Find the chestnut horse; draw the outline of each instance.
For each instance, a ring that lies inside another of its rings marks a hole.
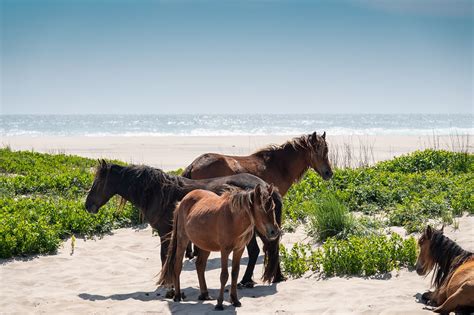
[[[456,311],[463,312],[474,312],[474,254],[463,249],[453,241],[443,235],[443,229],[437,230],[428,225],[418,240],[420,251],[416,264],[416,270],[419,275],[427,275],[430,271],[434,269],[432,284],[435,288],[434,292],[429,291],[422,294],[422,299],[437,307],[432,311],[442,313],[447,313]]]
[[[325,180],[330,179],[333,173],[328,158],[328,147],[326,141],[326,133],[319,135],[315,133],[298,137],[278,146],[273,145],[258,151],[248,156],[233,156],[210,153],[199,156],[185,169],[182,176],[192,179],[203,179],[242,173],[252,174],[277,187],[280,194],[284,196],[293,183],[299,180],[309,168],[313,168]],[[256,240],[252,239],[248,246],[253,249],[253,253],[249,252],[249,261],[254,262],[258,259],[259,249]],[[254,283],[247,273],[243,278],[241,284],[247,287],[252,287]],[[277,270],[275,271],[277,275],[272,282],[278,282],[285,279],[281,272],[279,261]],[[279,246],[271,246],[263,249],[272,252],[272,256],[279,256]],[[195,255],[199,252],[195,249]]]
[[[223,176],[227,176],[240,173],[247,173],[252,174],[277,187],[280,194],[284,196],[293,183],[299,180],[309,168],[313,168],[322,178],[326,180],[331,178],[333,173],[328,158],[328,150],[325,131],[321,136],[314,133],[295,138],[279,146],[270,146],[260,150],[248,156],[232,156],[213,153],[208,153],[200,156],[193,161],[184,171],[182,176],[193,179],[203,179]]]
[[[280,231],[275,216],[274,210],[275,206],[272,200],[273,187],[258,185],[251,191],[236,190],[224,193],[220,196],[212,192],[203,190],[195,190],[186,195],[175,211],[172,236],[166,261],[157,284],[164,285],[174,285],[175,290],[174,301],[180,301],[182,297],[179,278],[182,268],[182,262],[189,240],[200,248],[196,263],[196,267],[200,289],[200,300],[210,300],[204,275],[208,257],[211,251],[221,251],[221,260],[220,291],[217,301],[216,310],[223,310],[223,303],[224,289],[228,279],[228,255],[233,251],[232,264],[230,299],[232,304],[237,307],[241,305],[237,296],[237,281],[240,265],[240,260],[245,246],[253,236],[255,228],[269,240],[278,238]]]
[[[192,180],[179,176],[170,175],[159,169],[146,166],[123,166],[106,162],[101,160],[97,169],[94,181],[86,199],[85,206],[88,212],[95,213],[115,195],[121,196],[124,200],[128,201],[141,210],[144,218],[159,233],[161,240],[161,260],[164,265],[170,238],[166,236],[172,231],[173,212],[177,203],[189,192],[195,189],[203,189],[212,191],[219,194],[232,187],[236,187],[249,190],[255,188],[256,184],[267,185],[261,178],[248,174],[241,174],[203,180]],[[278,253],[267,250],[263,277],[266,281],[270,281],[278,275],[279,261]],[[275,205],[275,211],[277,218],[277,222],[281,222],[282,197],[275,189],[272,194],[272,198]],[[252,277],[256,261],[249,261],[244,279]],[[263,238],[264,243],[269,244],[265,247],[274,248],[279,246],[279,239],[270,242]],[[254,254],[255,248],[248,246],[249,255],[258,256],[258,252]]]

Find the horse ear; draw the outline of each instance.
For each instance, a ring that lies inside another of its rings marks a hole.
[[[440,230],[443,235],[444,232],[444,226],[445,228],[444,222]]]
[[[325,141],[326,138],[326,133],[324,130],[322,137]]]
[[[103,167],[107,166],[107,161],[106,163],[105,159],[101,159],[101,164]]]
[[[254,202],[259,200],[262,193],[262,189],[260,184],[258,184],[255,186],[254,193],[254,200],[253,200]]]
[[[272,184],[270,184],[268,188],[269,195],[271,196],[273,194],[274,190],[274,185]]]
[[[431,227],[429,224],[426,228],[426,235],[429,239],[430,237],[431,239],[432,233],[433,232]]]
[[[314,141],[315,141],[317,136],[317,132],[316,131],[312,133],[311,136],[311,140]]]

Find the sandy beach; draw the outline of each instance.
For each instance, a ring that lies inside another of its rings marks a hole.
[[[10,314],[43,313],[89,314],[94,313],[107,314],[116,313],[139,314],[143,313],[172,314],[213,313],[215,301],[202,302],[197,300],[199,292],[194,262],[185,260],[181,283],[187,298],[183,303],[175,303],[164,298],[164,289],[156,289],[156,275],[160,270],[159,238],[153,235],[149,226],[140,229],[132,228],[116,230],[100,239],[88,240],[78,239],[71,254],[71,240],[65,241],[56,255],[51,255],[0,261],[0,313]],[[357,277],[322,279],[315,275],[307,274],[302,278],[271,285],[259,283],[255,288],[239,290],[243,307],[236,310],[226,301],[224,314],[234,313],[251,314],[431,314],[417,300],[418,296],[429,288],[430,278],[419,277],[416,273],[403,269],[386,275],[379,279],[369,279]],[[169,170],[184,167],[200,154],[207,152],[216,152],[230,154],[248,154],[271,143],[280,144],[292,137],[284,136],[253,136],[249,137],[2,137],[0,143],[9,146],[14,150],[33,150],[41,152],[74,154],[94,158],[113,158],[135,163],[144,163]],[[453,142],[451,137],[438,137],[439,143],[434,143],[433,138],[425,136],[395,136],[329,137],[330,147],[344,151],[349,142],[355,160],[363,156],[364,147],[370,149],[370,160],[377,161],[427,147],[451,148]],[[459,230],[448,228],[446,234],[467,249],[474,250],[474,216],[459,218]],[[218,253],[213,253],[209,259],[206,275],[211,296],[217,297],[219,285],[220,261]],[[298,241],[309,241],[301,226],[296,232],[284,234],[283,243],[288,247]],[[263,258],[261,254],[255,273],[256,280],[261,276]],[[246,251],[240,265],[242,276],[247,260]]]
[[[136,164],[146,164],[166,170],[173,170],[189,165],[195,158],[201,154],[210,152],[235,155],[246,155],[270,144],[282,144],[293,136],[216,136],[202,137],[198,136],[136,137],[117,137],[113,136],[101,137],[77,136],[41,136],[37,137],[25,136],[0,136],[0,145],[9,146],[14,150],[33,150],[46,153],[64,153],[93,158],[104,158],[117,159]],[[453,144],[456,150],[468,146],[468,137],[444,136],[336,136],[328,135],[328,139],[330,152],[338,152],[339,158],[350,148],[353,162],[366,159],[371,163],[414,151],[430,147],[452,149]],[[472,152],[472,143],[470,148]]]
[[[1,288],[0,313],[25,314],[29,313],[100,314],[124,313],[133,314],[151,313],[156,314],[180,314],[213,313],[215,301],[202,302],[197,300],[199,292],[197,278],[193,261],[185,261],[181,279],[182,287],[187,297],[183,303],[176,303],[164,298],[164,289],[155,289],[156,274],[160,271],[158,237],[152,237],[151,229],[147,227],[142,229],[119,229],[101,239],[85,241],[79,238],[71,255],[71,240],[65,241],[57,255],[52,255],[13,260],[2,261],[0,267]],[[225,311],[217,314],[336,314],[428,314],[432,312],[423,309],[424,305],[417,302],[417,297],[429,288],[430,276],[423,278],[413,272],[403,269],[386,275],[378,280],[356,277],[319,279],[316,275],[307,274],[302,278],[271,285],[259,283],[255,288],[239,290],[242,307],[237,309],[224,302]],[[474,216],[459,218],[459,230],[446,229],[445,233],[466,249],[474,250]],[[211,295],[217,296],[219,286],[220,260],[218,253],[213,253],[208,262],[206,276]],[[282,241],[286,247],[297,241],[305,241],[305,234],[301,228],[294,233],[286,233]],[[256,279],[261,275],[263,256],[260,256],[255,274]],[[241,262],[241,276],[247,263],[246,252]],[[228,301],[228,292],[224,298]]]

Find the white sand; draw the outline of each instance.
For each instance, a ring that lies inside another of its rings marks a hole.
[[[172,170],[189,165],[200,154],[211,152],[224,154],[245,155],[270,144],[282,144],[292,136],[230,136],[196,137],[173,136],[165,137],[72,137],[50,136],[41,137],[21,136],[0,136],[0,145],[8,145],[14,150],[34,150],[39,152],[54,153],[58,152],[72,154],[93,158],[110,158],[138,164],[142,163],[168,170]],[[461,146],[467,146],[467,137],[457,137],[444,136],[435,138],[428,136],[332,136],[328,135],[329,149],[334,154],[338,153],[339,159],[347,152],[346,146],[351,147],[352,160],[357,161],[364,158],[367,152],[369,162],[379,161],[427,147],[451,148],[453,144],[458,148],[461,141]],[[367,150],[361,150],[361,146]]]
[[[2,261],[0,267],[0,313],[14,313],[21,314],[34,313],[101,314],[124,313],[189,314],[213,312],[215,301],[198,302],[198,283],[193,261],[185,261],[181,279],[182,287],[187,297],[184,302],[176,303],[163,298],[164,289],[156,290],[154,277],[160,269],[159,254],[159,237],[151,237],[151,228],[141,230],[121,229],[99,240],[77,240],[74,254],[70,255],[71,245],[70,240],[65,242],[57,255],[36,257],[28,260]],[[430,277],[424,278],[406,270],[401,270],[381,279],[366,279],[357,277],[320,279],[313,277],[291,280],[275,285],[258,284],[254,289],[238,290],[243,307],[236,309],[226,301],[224,314],[239,312],[243,314],[339,314],[349,313],[370,314],[430,314],[422,304],[416,302],[416,295],[423,293],[429,286]],[[446,234],[467,249],[474,250],[474,216],[461,218],[458,231],[447,228]],[[220,261],[219,253],[213,253],[208,263],[206,277],[211,295],[216,298],[219,287]],[[302,233],[284,235],[283,242],[287,245],[302,238]],[[262,256],[256,269],[256,277],[261,276]],[[246,255],[242,260],[241,274],[245,271]],[[228,292],[224,297],[228,302]]]

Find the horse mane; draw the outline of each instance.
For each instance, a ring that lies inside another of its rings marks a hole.
[[[303,150],[314,151],[314,147],[311,141],[311,134],[303,135],[292,139],[280,145],[271,144],[253,153],[253,155],[258,155],[262,156],[273,155],[274,152],[283,150],[292,149],[296,150],[301,149]]]
[[[296,137],[280,145],[271,144],[257,151],[252,154],[254,156],[258,156],[262,158],[267,161],[275,160],[277,152],[287,152],[291,150],[294,151],[302,151],[306,153],[307,158],[312,159],[318,155],[322,155],[324,151],[323,148],[327,148],[327,144],[325,139],[319,135],[313,133]],[[301,172],[297,174],[294,180],[295,182],[300,180],[307,170],[307,168],[301,170]],[[315,135],[315,140],[312,140],[313,135]],[[280,171],[284,172],[287,170],[282,170]]]
[[[441,230],[434,230],[430,242],[430,253],[435,263],[432,281],[432,285],[436,288],[439,288],[445,281],[449,279],[454,271],[467,260],[474,257],[473,253],[463,249],[454,241],[445,236]]]
[[[176,202],[179,196],[183,194],[183,181],[180,177],[168,174],[159,169],[143,165],[139,165],[121,166],[116,164],[102,163],[98,166],[96,175],[98,182],[106,181],[109,174],[115,167],[122,179],[127,180],[129,184],[128,196],[134,203],[144,211],[149,208],[151,202],[158,202],[159,212],[163,211],[167,209]]]
[[[251,223],[238,237],[238,242],[242,242],[242,246],[245,246],[249,239],[248,238],[252,236],[254,232],[255,226],[255,220],[251,212],[251,207],[253,206],[252,197],[253,190],[245,190],[234,188],[225,192],[222,196],[229,199],[230,208],[231,212],[236,213],[240,213],[245,212],[248,216]]]

